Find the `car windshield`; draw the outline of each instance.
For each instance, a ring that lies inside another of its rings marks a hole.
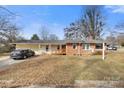
[[[11,53],[20,53],[22,51],[20,50],[15,50]]]

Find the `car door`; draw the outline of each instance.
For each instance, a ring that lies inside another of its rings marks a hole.
[[[28,50],[28,54],[30,58],[32,55],[32,51],[30,50]]]
[[[27,50],[23,50],[23,55],[27,57],[28,57],[28,53]]]

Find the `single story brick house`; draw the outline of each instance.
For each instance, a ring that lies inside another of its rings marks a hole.
[[[28,49],[26,48],[34,50],[37,54],[47,53],[48,54],[57,54],[72,55],[80,55],[91,54],[95,51],[100,50],[102,49],[102,45],[103,41],[99,40],[81,41],[83,40],[24,40],[26,41],[22,41],[13,43],[10,43],[16,47],[16,49]]]

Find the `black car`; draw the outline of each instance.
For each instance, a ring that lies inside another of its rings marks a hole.
[[[20,50],[15,50],[11,52],[10,57],[13,59],[24,59],[35,55],[35,52],[29,49],[18,49]]]

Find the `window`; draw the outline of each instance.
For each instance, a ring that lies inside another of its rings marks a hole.
[[[102,44],[96,44],[96,49],[102,49]]]
[[[82,44],[82,48],[86,50],[89,50],[90,48],[90,44]]]
[[[76,49],[77,48],[77,44],[73,44],[73,49]]]
[[[86,44],[86,50],[89,50],[90,48],[90,44]]]
[[[50,46],[46,45],[46,51],[48,51],[49,47]]]

